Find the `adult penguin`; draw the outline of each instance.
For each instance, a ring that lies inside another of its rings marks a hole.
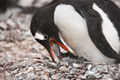
[[[63,39],[68,45],[79,57],[82,56],[88,60],[95,63],[100,63],[102,62],[110,64],[120,60],[119,52],[120,48],[119,49],[120,43],[119,39],[120,35],[120,11],[119,7],[114,4],[111,0],[53,0],[52,2],[45,6],[44,6],[37,10],[33,16],[31,23],[31,27],[30,27],[32,34],[36,40],[46,48],[50,54],[54,62],[55,60],[54,53],[59,55],[58,58],[61,54],[59,53],[61,53],[58,46],[59,45],[67,51],[69,51],[63,44],[61,40],[60,41],[59,33],[60,33]]]

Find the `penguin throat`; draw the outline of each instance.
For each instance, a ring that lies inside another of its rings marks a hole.
[[[50,54],[52,59],[54,63],[55,62],[55,57],[54,54],[57,55],[57,58],[60,59],[62,58],[62,56],[61,57],[60,50],[59,50],[59,46],[68,52],[69,51],[68,48],[62,44],[56,41],[55,39],[52,39],[51,37],[49,43],[50,43]],[[54,45],[56,45],[54,46]],[[58,45],[60,45],[58,46]],[[56,48],[56,49],[55,49]],[[53,53],[54,52],[54,53]]]

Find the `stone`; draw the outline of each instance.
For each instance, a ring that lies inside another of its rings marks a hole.
[[[54,74],[56,75],[52,75],[51,78],[54,80],[58,80],[59,78],[58,74]]]
[[[46,75],[42,75],[40,80],[48,80],[48,77]]]
[[[1,58],[0,59],[0,67],[1,67],[5,65],[5,61]]]
[[[3,72],[3,68],[1,66],[0,68],[0,72]]]
[[[66,66],[61,66],[59,69],[60,71],[67,72],[69,71],[69,68],[64,67]]]
[[[72,68],[69,73],[71,74],[75,74],[77,71],[77,69],[76,68]]]

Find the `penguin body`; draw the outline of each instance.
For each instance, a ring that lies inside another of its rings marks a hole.
[[[115,62],[115,61],[120,59],[119,54],[119,44],[120,46],[119,35],[120,19],[118,19],[118,17],[120,18],[120,11],[118,7],[112,2],[109,0],[100,0],[102,1],[96,0],[55,0],[49,4],[48,5],[41,8],[35,13],[31,22],[31,31],[36,40],[44,46],[50,53],[49,41],[50,43],[49,39],[52,38],[61,43],[62,44],[63,44],[59,37],[58,33],[60,32],[61,35],[64,40],[68,45],[79,57],[82,56],[88,60],[93,62],[96,63],[105,62],[103,63],[108,63],[110,64]],[[47,35],[47,39],[44,39],[39,37],[35,37],[37,32],[39,34],[41,34],[45,37],[44,35]],[[115,13],[116,12],[114,11],[118,12],[119,13]],[[115,16],[114,13],[116,14]]]

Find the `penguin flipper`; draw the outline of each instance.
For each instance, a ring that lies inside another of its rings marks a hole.
[[[106,56],[110,58],[116,59],[120,59],[120,56],[119,55],[110,45],[103,34],[102,29],[101,25],[102,27],[102,20],[100,16],[98,14],[97,16],[93,14],[92,13],[92,17],[91,15],[87,15],[86,19],[88,31],[90,37],[93,42],[98,49]]]

